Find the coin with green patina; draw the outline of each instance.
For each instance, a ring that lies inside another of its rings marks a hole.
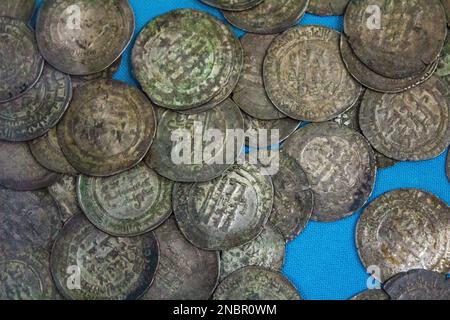
[[[82,215],[76,215],[68,221],[60,232],[51,252],[50,266],[53,278],[58,289],[67,299],[78,300],[121,300],[136,299],[142,296],[151,285],[157,268],[159,257],[159,251],[157,239],[152,232],[136,237],[113,237],[99,230]],[[76,273],[79,277],[78,289],[74,289],[70,276]],[[72,273],[67,274],[70,269]]]
[[[309,0],[308,9],[309,13],[321,16],[336,16],[343,15],[350,0]]]
[[[73,216],[82,212],[78,204],[76,189],[77,178],[73,176],[69,175],[62,175],[55,183],[48,187],[48,191],[55,201],[58,206],[59,207],[63,222],[67,221]]]
[[[89,75],[83,76],[71,76],[72,84],[72,85],[74,89],[79,87],[89,82],[96,80],[105,79],[109,79],[113,78],[114,74],[119,70],[122,60],[122,57],[121,57],[115,61],[112,65],[103,71]]]
[[[390,298],[384,290],[380,289],[371,289],[362,292],[352,297],[351,300],[376,300],[374,301],[383,300],[389,300]]]
[[[163,223],[172,212],[171,198],[173,183],[158,175],[143,163],[127,171],[107,178],[79,176],[77,187],[77,192],[80,205],[89,220],[100,229],[109,234],[117,236],[134,236],[151,231]]]
[[[446,40],[439,59],[438,62],[437,71],[436,69],[436,74],[447,82],[450,83],[450,36],[448,36]],[[450,5],[450,0],[449,3]]]
[[[0,16],[13,18],[28,22],[31,18],[33,14],[35,7],[35,0],[2,0],[0,3]]]
[[[257,5],[266,0],[199,0],[201,1],[208,5],[221,9],[227,10],[240,11],[249,9]]]

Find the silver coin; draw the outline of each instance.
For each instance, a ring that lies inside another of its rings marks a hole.
[[[82,213],[81,208],[79,207],[76,190],[76,186],[77,178],[73,176],[67,175],[62,175],[55,183],[48,187],[48,191],[55,201],[59,208],[61,213],[63,222],[67,221],[72,217],[78,214]]]
[[[351,300],[389,300],[390,298],[384,290],[378,289],[371,289],[362,292],[352,297]]]
[[[31,19],[36,5],[35,0],[2,0],[0,3],[0,16],[4,16],[21,20],[27,22]]]

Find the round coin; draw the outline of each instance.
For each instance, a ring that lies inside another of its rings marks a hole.
[[[35,0],[2,0],[0,3],[0,16],[13,18],[28,22],[31,18],[33,14],[35,7]]]
[[[386,293],[384,290],[378,289],[370,289],[372,290],[367,290],[358,294],[351,298],[351,300],[389,300],[390,298]]]
[[[68,175],[62,175],[55,183],[48,187],[48,191],[53,198],[57,204],[60,210],[62,217],[63,222],[67,221],[73,216],[82,212],[78,204],[76,189],[76,184],[77,180],[76,177]]]
[[[350,0],[310,0],[308,6],[308,12],[315,15],[324,16],[339,16],[344,14],[347,6]]]
[[[221,9],[228,10],[240,11],[249,9],[257,5],[263,1],[267,1],[265,0],[199,0],[201,1],[208,5]]]
[[[84,76],[71,76],[72,84],[73,88],[75,89],[87,83],[95,80],[106,79],[112,79],[114,75],[119,69],[122,61],[122,57],[119,58],[119,59],[115,61],[112,65],[103,71],[98,73],[93,74]]]

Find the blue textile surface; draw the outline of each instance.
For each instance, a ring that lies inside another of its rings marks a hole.
[[[323,223],[311,222],[300,236],[288,245],[286,260],[283,272],[294,284],[305,299],[346,299],[361,291],[365,290],[368,276],[358,257],[354,241],[356,223],[360,212],[342,221],[331,223]],[[400,188],[419,188],[433,193],[450,204],[450,185],[445,174],[445,153],[437,158],[429,161],[410,163],[402,162],[391,168],[378,171],[376,185],[370,201],[388,191]],[[224,19],[219,11],[195,0],[130,0],[136,16],[136,29],[135,36],[153,18],[168,11],[179,8],[193,8],[209,12],[219,18]],[[319,17],[307,14],[299,24],[319,24],[342,31],[342,17]],[[132,78],[130,64],[131,45],[125,53],[121,67],[114,78],[136,85],[136,81]],[[236,35],[241,36],[243,32],[235,28]]]

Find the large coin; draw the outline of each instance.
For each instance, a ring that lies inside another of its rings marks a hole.
[[[35,0],[2,0],[0,3],[0,16],[4,16],[13,18],[28,22],[31,18],[33,14],[35,7]]]
[[[294,286],[290,282],[290,281],[281,274],[271,270],[265,269],[260,267],[250,266],[236,271],[226,278],[217,288],[213,297],[216,300],[300,300],[301,298]]]
[[[343,15],[350,0],[310,0],[308,6],[308,11],[309,13],[321,16],[336,16]]]
[[[117,236],[133,236],[143,234],[154,229],[164,222],[172,212],[171,196],[172,192],[172,183],[159,175],[142,163],[134,168],[122,173],[106,178],[89,177],[81,175],[78,180],[77,192],[80,205],[88,218],[95,226],[107,233]]]
[[[374,265],[378,266],[381,270],[380,280],[383,281],[400,272],[416,268],[424,268],[441,272],[450,272],[450,208],[442,201],[433,195],[419,190],[409,189],[399,189],[385,194],[374,201],[365,209],[357,225],[356,242],[359,254],[364,266],[368,267]]]
[[[193,182],[208,181],[219,176],[233,164],[238,152],[242,150],[244,143],[244,136],[238,136],[233,159],[225,159],[225,155],[233,155],[233,150],[228,150],[227,145],[234,141],[231,130],[238,129],[243,131],[244,127],[243,117],[239,109],[231,100],[227,99],[217,107],[205,112],[191,115],[183,114],[168,110],[160,115],[157,135],[149,153],[145,160],[148,165],[161,175],[173,181],[186,182]],[[214,132],[221,134],[217,137],[209,136]]]
[[[0,103],[15,99],[30,89],[38,80],[42,72],[44,65],[44,60],[39,52],[36,42],[33,30],[21,21],[6,17],[0,17],[0,51]]]
[[[154,282],[147,293],[142,298],[146,300],[208,300],[211,296],[217,284],[219,273],[219,253],[214,251],[205,251],[197,248],[188,242],[181,233],[178,228],[174,218],[171,218],[155,231],[160,244],[160,258],[159,265]]]
[[[446,17],[440,0],[363,0],[359,1],[350,1],[345,14],[344,31],[356,55],[364,64],[377,73],[389,78],[403,78],[413,76],[421,73],[438,58],[446,36]]]
[[[397,94],[384,94],[366,90],[360,109],[360,126],[364,135],[376,150],[390,158],[398,160],[425,160],[433,158],[439,155],[446,149],[450,142],[450,125],[449,116],[450,106],[448,85],[440,77],[433,76],[429,80],[417,87],[405,92]]]
[[[224,11],[223,13],[225,17],[230,23],[239,28],[251,33],[268,34],[273,34],[281,32],[296,24],[304,14],[308,4],[308,0],[264,0],[262,3],[252,9],[238,12],[228,11]]]
[[[360,293],[352,297],[351,300],[389,300],[390,298],[386,293],[384,290],[378,289],[370,289],[372,290],[367,290]]]
[[[86,75],[101,72],[115,62],[121,55],[129,43],[134,31],[134,15],[131,7],[127,0],[94,1],[90,0],[49,0],[44,2],[39,12],[36,25],[36,36],[40,50],[45,59],[57,69],[69,74],[78,75]]]
[[[71,76],[72,84],[73,88],[75,89],[89,82],[102,79],[109,79],[113,78],[114,74],[119,70],[122,60],[122,57],[121,57],[115,61],[111,66],[101,72],[83,76]]]
[[[283,148],[291,156],[295,158],[306,173],[314,194],[314,210],[312,218],[319,221],[335,221],[351,215],[365,204],[371,194],[375,180],[376,170],[375,156],[371,147],[365,138],[357,132],[349,128],[340,126],[332,121],[320,124],[311,124],[298,131],[287,140]]]
[[[273,202],[273,185],[270,177],[261,175],[259,168],[246,162],[244,165],[236,165],[228,171],[221,177],[209,182],[193,184],[179,184],[175,186],[173,199],[174,203],[174,212],[179,226],[182,232],[189,241],[199,248],[210,250],[225,250],[243,245],[257,237],[263,229],[271,213]]]
[[[178,9],[160,16],[149,23],[141,32],[137,39],[133,50],[132,59],[134,74],[144,90],[153,102],[163,107],[176,110],[186,110],[203,105],[209,101],[225,87],[229,80],[233,69],[236,55],[240,54],[235,43],[236,39],[231,29],[208,13],[187,9]]]
[[[353,78],[346,69],[339,52],[339,32],[320,26],[298,26],[290,29],[274,40],[268,50],[264,63],[264,81],[268,95],[277,108],[290,117],[300,120],[315,122],[320,122],[332,119],[356,104],[363,88]]]
[[[55,183],[48,187],[48,190],[50,194],[56,202],[60,210],[63,221],[64,222],[68,221],[71,217],[82,212],[78,204],[76,189],[76,183],[77,179],[73,176],[66,175],[62,175]]]
[[[111,80],[98,80],[87,84],[76,90],[70,108],[58,126],[58,140],[64,153],[71,164],[80,172],[87,175],[100,176],[108,176],[122,172],[132,167],[142,160],[149,149],[156,131],[156,120],[152,105],[142,92],[137,89],[119,81]]]
[[[153,233],[131,238],[120,238],[109,236],[93,226],[83,215],[76,215],[68,221],[60,233],[52,250],[50,263],[52,274],[58,289],[66,298],[76,300],[113,300],[136,299],[143,295],[151,285],[158,265],[159,255],[158,242]],[[77,276],[79,281],[71,282],[73,275]]]
[[[240,11],[249,9],[257,5],[263,1],[266,1],[264,0],[199,0],[211,6],[222,9]]]
[[[0,185],[12,189],[22,191],[31,191],[47,187],[58,179],[58,174],[50,171],[40,165],[33,157],[27,144],[25,143],[15,143],[0,141]]]

